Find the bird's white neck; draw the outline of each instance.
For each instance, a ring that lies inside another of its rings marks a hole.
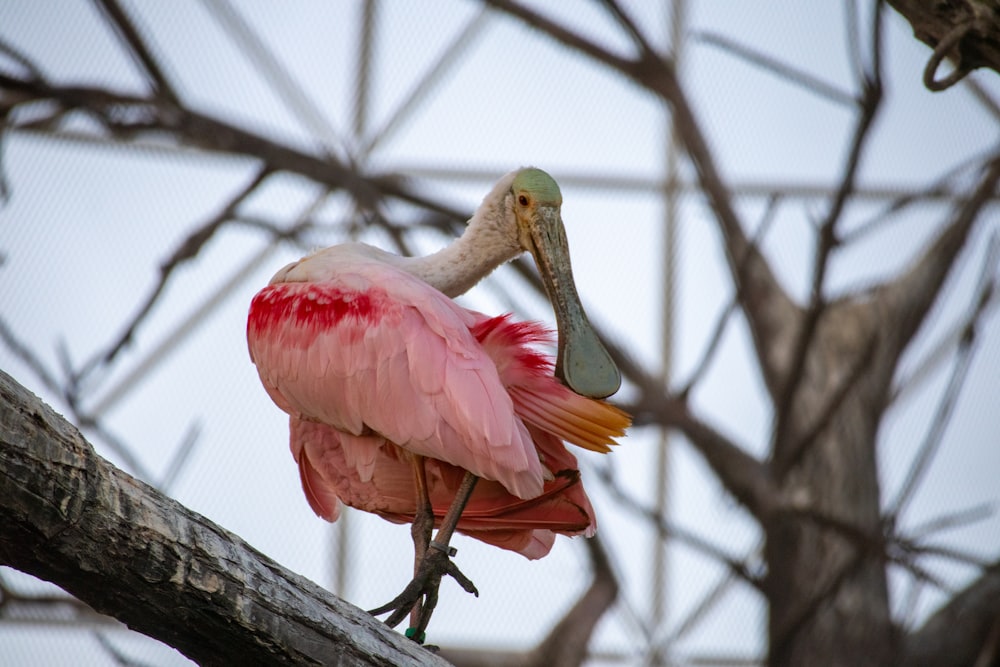
[[[363,243],[348,243],[324,249],[283,268],[272,279],[271,283],[322,280],[338,270],[338,265],[350,258],[364,257],[393,266],[419,278],[446,295],[453,298],[466,292],[497,267],[521,254],[522,248],[518,240],[517,222],[514,214],[512,196],[508,195],[511,182],[517,172],[512,172],[498,182],[479,208],[460,237],[444,248],[426,257],[402,257]]]
[[[501,222],[504,211],[481,211],[472,219],[462,236],[437,252],[424,257],[412,258],[400,258],[399,267],[423,280],[449,297],[454,297],[466,292],[500,265],[518,256],[522,251],[516,239],[504,231],[504,226]]]

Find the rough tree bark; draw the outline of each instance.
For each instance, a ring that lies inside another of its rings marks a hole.
[[[925,0],[888,0],[889,4],[908,20],[912,27],[915,37],[930,46],[933,50],[924,72],[924,83],[930,90],[939,91],[949,88],[974,69],[986,67],[1000,73],[1000,5],[994,0],[952,0],[932,2]],[[941,62],[946,58],[953,60],[952,72],[944,72],[945,67]]]
[[[130,476],[97,455],[78,430],[4,372],[0,371],[0,562],[59,585],[100,612],[113,616],[133,629],[163,641],[202,665],[265,664],[310,665],[443,665],[447,663],[370,616],[261,555],[236,536]]]

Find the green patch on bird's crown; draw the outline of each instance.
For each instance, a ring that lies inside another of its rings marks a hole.
[[[519,171],[514,180],[512,186],[513,192],[526,191],[540,204],[554,205],[559,206],[562,202],[561,192],[557,183],[548,173],[536,168],[527,168]]]

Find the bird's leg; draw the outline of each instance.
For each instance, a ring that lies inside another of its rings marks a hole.
[[[411,533],[414,545],[414,565],[413,574],[415,578],[418,574],[419,568],[425,556],[431,540],[434,522],[433,509],[430,499],[426,476],[425,457],[416,455],[413,461],[413,467],[416,498],[416,506],[414,520],[411,526]],[[415,627],[419,620],[420,607],[416,604],[410,612],[411,627]]]
[[[450,546],[450,540],[479,478],[470,472],[466,472],[454,499],[440,526],[434,539],[430,544],[418,574],[429,578],[431,585],[426,589],[424,602],[417,615],[417,621],[413,625],[414,638],[422,639],[438,600],[438,591],[441,579],[444,574],[452,576],[464,590],[478,597],[478,591],[475,586],[458,568],[451,559],[456,550]]]
[[[464,590],[477,596],[478,592],[474,585],[449,558],[454,552],[449,543],[463,511],[479,478],[467,471],[454,499],[440,526],[434,540],[430,542],[410,584],[392,601],[368,613],[379,615],[390,611],[394,612],[384,622],[391,627],[396,627],[423,597],[423,604],[418,607],[417,620],[407,634],[420,643],[437,601],[441,578],[445,575],[452,576]]]

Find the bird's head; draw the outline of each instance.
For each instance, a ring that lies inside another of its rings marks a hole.
[[[556,314],[559,340],[556,373],[577,394],[602,399],[616,392],[621,382],[619,371],[593,330],[582,306],[574,284],[567,239],[561,216],[562,197],[558,184],[549,174],[537,168],[525,168],[515,172],[505,199],[507,216],[514,216],[519,247],[533,256]]]
[[[511,200],[511,210],[516,222],[519,244],[523,250],[534,253],[540,230],[553,227],[562,228],[561,215],[562,195],[557,183],[549,174],[537,168],[525,168],[517,171],[512,181],[509,196]]]

